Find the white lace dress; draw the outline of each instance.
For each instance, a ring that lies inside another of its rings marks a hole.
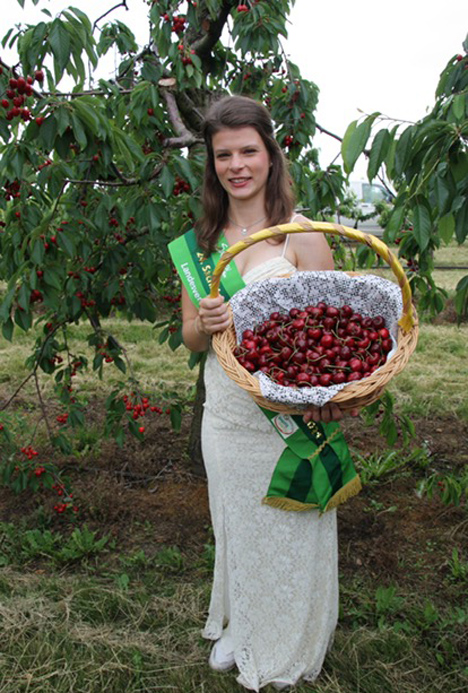
[[[330,511],[321,516],[316,512],[288,512],[262,505],[261,500],[266,493],[275,464],[285,444],[247,393],[230,380],[219,365],[214,353],[210,350],[205,369],[206,398],[202,429],[202,447],[207,472],[211,514],[216,544],[216,554],[213,585],[208,617],[203,636],[213,640],[220,638],[227,623],[233,641],[236,664],[239,671],[238,682],[246,688],[255,691],[272,682],[295,684],[299,679],[314,680],[318,675],[336,626],[338,613],[338,586],[336,512]],[[276,257],[249,271],[243,278],[246,283],[290,272],[295,269],[284,257]]]

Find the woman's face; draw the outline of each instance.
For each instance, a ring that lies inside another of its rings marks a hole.
[[[212,142],[214,156],[215,170],[221,185],[226,191],[230,200],[249,201],[260,199],[264,202],[266,187],[270,166],[270,157],[263,141],[256,129],[250,126],[238,128],[225,128],[213,135]]]

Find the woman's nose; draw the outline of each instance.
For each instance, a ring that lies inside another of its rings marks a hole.
[[[241,155],[237,154],[232,155],[230,164],[232,169],[237,170],[241,169],[243,166],[243,160]]]

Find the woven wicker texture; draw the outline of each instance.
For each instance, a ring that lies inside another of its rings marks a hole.
[[[404,271],[396,257],[382,241],[371,235],[340,225],[321,222],[286,224],[263,230],[232,246],[223,255],[213,273],[211,296],[217,296],[220,277],[225,268],[235,255],[252,245],[274,236],[290,233],[316,232],[340,235],[365,244],[372,248],[391,268],[396,278],[402,294],[403,309],[399,324],[396,350],[393,356],[375,372],[359,381],[350,383],[334,396],[331,401],[337,404],[344,411],[369,405],[380,397],[391,378],[403,370],[416,346],[418,334],[418,323],[411,301],[411,291]],[[213,336],[213,347],[220,363],[228,376],[251,395],[257,404],[271,410],[287,414],[302,413],[300,409],[266,400],[262,395],[258,378],[252,375],[239,364],[233,353],[236,343],[236,335],[233,327]]]

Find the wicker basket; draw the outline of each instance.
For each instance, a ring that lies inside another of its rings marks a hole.
[[[309,222],[307,223],[291,223],[268,228],[254,234],[230,247],[222,256],[213,273],[211,297],[218,296],[220,278],[225,268],[234,256],[251,245],[275,236],[293,233],[316,232],[343,236],[349,239],[366,244],[388,263],[396,277],[402,294],[403,310],[400,318],[396,350],[393,356],[375,372],[359,381],[349,383],[330,400],[339,405],[343,412],[369,405],[380,397],[391,378],[403,369],[416,346],[418,333],[417,317],[414,311],[411,300],[411,290],[404,271],[396,257],[383,242],[374,236],[341,225],[321,222]],[[270,410],[290,414],[297,414],[303,411],[284,404],[279,404],[266,399],[262,396],[259,380],[240,365],[233,353],[236,343],[234,325],[225,331],[213,335],[213,347],[220,363],[227,375],[250,394],[257,404]]]

